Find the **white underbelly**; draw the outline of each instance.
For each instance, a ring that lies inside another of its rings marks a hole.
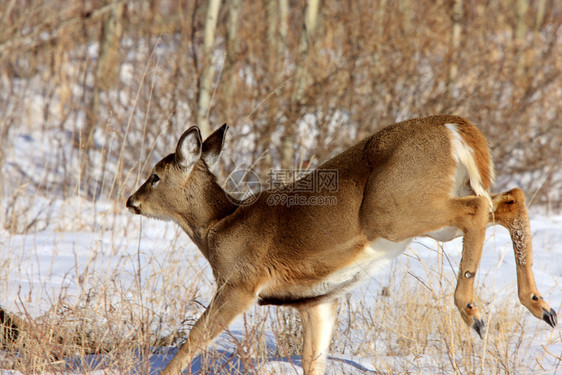
[[[412,239],[408,239],[400,242],[394,242],[384,239],[378,239],[369,243],[355,260],[346,267],[332,273],[320,283],[314,286],[312,292],[313,295],[321,295],[330,294],[336,292],[339,294],[338,288],[343,292],[347,292],[359,283],[369,280],[378,272],[404,251]]]
[[[423,236],[429,237],[437,241],[446,242],[450,241],[455,238],[459,237],[463,235],[463,231],[458,228],[454,227],[445,227],[436,231],[427,233]]]

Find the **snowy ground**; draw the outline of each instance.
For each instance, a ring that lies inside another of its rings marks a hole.
[[[25,311],[32,316],[40,316],[61,293],[71,299],[92,285],[117,284],[126,291],[134,283],[144,283],[151,288],[157,288],[164,281],[150,281],[160,272],[169,270],[169,264],[185,264],[180,269],[187,285],[195,277],[199,278],[201,300],[205,303],[210,298],[213,283],[209,268],[194,246],[173,224],[134,217],[112,203],[99,203],[95,206],[77,197],[53,206],[57,212],[51,220],[52,224],[42,231],[23,235],[0,234],[0,263],[2,267],[0,291],[2,306],[9,311]],[[477,292],[485,304],[484,310],[490,321],[494,321],[494,312],[507,302],[515,310],[519,309],[516,291],[515,265],[508,233],[502,228],[489,228],[477,282]],[[534,270],[539,290],[556,311],[562,311],[562,215],[531,214],[534,250]],[[454,266],[449,266],[447,260],[438,261],[437,242],[427,239],[418,239],[391,266],[372,277],[372,281],[352,294],[351,301],[360,302],[380,294],[381,286],[389,284],[397,270],[408,269],[408,276],[429,285],[434,281],[428,275],[444,264],[445,271],[453,278],[463,242],[459,239],[444,245],[444,253]],[[561,372],[562,341],[559,328],[552,330],[544,323],[533,318],[524,310],[523,316],[526,332],[533,336],[531,347],[523,354],[529,358],[529,368],[548,374]],[[238,374],[246,368],[238,356],[233,356],[243,342],[247,328],[243,319],[239,319],[216,342],[214,351],[209,352],[203,360],[224,363],[220,373]],[[283,374],[301,374],[300,358],[293,356],[279,356],[274,332],[266,332],[267,363],[259,371]],[[329,363],[329,372],[333,374],[344,372],[362,374],[375,373],[375,356],[355,357],[332,351]],[[71,358],[66,359],[75,373],[108,373],[103,366],[103,358],[93,356],[88,366]],[[423,356],[410,359],[412,372],[435,373],[434,369],[443,365],[443,359]],[[149,360],[150,373],[158,373],[174,353],[174,348],[155,349]],[[203,367],[200,358],[191,365],[193,374]],[[390,287],[399,289],[403,283],[394,279]],[[357,334],[369,336],[375,333],[366,331]],[[79,218],[96,218],[85,222]],[[340,321],[348,318],[340,313]],[[1,373],[16,373],[7,370]]]

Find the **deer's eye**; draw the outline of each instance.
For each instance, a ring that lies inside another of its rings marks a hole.
[[[157,174],[153,173],[150,177],[149,180],[152,187],[156,187],[160,180],[160,178]]]

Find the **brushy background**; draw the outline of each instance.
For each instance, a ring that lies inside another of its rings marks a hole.
[[[0,3],[0,73],[2,89],[0,93],[0,194],[15,199],[30,191],[51,197],[68,197],[78,193],[90,199],[105,197],[122,200],[163,154],[172,150],[178,136],[188,127],[201,121],[206,133],[226,122],[232,127],[226,148],[236,152],[225,160],[225,172],[237,165],[258,163],[253,167],[265,176],[270,167],[286,167],[323,160],[386,125],[403,119],[439,113],[460,114],[474,121],[488,136],[499,176],[498,190],[515,182],[538,201],[559,209],[561,197],[562,101],[562,6],[556,0],[522,1],[518,0],[374,1],[323,1],[318,5],[314,26],[306,26],[307,2],[282,0],[269,2],[236,0],[220,4],[213,36],[207,47],[205,40],[209,1],[102,1],[10,0]],[[50,145],[49,155],[28,155],[44,168],[40,176],[28,176],[26,161],[12,158],[10,151],[23,127],[41,131],[42,142]],[[204,88],[212,94],[206,108],[199,105]],[[9,220],[3,226],[16,231],[27,225]],[[210,86],[202,80],[211,71]]]
[[[191,243],[173,226],[132,219],[124,210],[124,201],[160,158],[173,151],[179,134],[197,123],[206,134],[226,121],[231,127],[217,174],[221,182],[237,168],[252,168],[264,182],[271,168],[311,168],[382,127],[407,118],[442,113],[460,114],[478,124],[489,140],[498,175],[496,192],[517,185],[524,189],[533,208],[546,214],[559,213],[562,203],[562,4],[556,0],[453,0],[343,1],[157,0],[117,1],[5,0],[0,2],[0,193],[1,296],[19,296],[1,303],[28,329],[16,345],[19,351],[1,363],[25,373],[68,371],[67,356],[110,353],[92,367],[111,369],[114,373],[151,372],[148,353],[155,347],[165,347],[181,341],[212,291],[212,279]],[[368,358],[375,351],[380,372],[411,372],[416,358],[445,358],[443,365],[427,365],[435,373],[523,373],[532,367],[523,354],[542,332],[518,323],[525,313],[508,303],[496,305],[496,314],[507,317],[494,326],[494,339],[483,347],[474,345],[454,311],[449,310],[455,270],[427,272],[427,281],[402,284],[411,269],[399,267],[380,283],[390,288],[367,302],[349,297],[340,308],[347,326],[340,327],[332,348]],[[244,320],[244,339],[234,339],[245,372],[257,365],[249,358],[262,358],[272,334],[278,342],[276,355],[288,358],[299,353],[298,320],[289,310],[273,309],[266,313],[255,311]],[[36,270],[22,269],[33,258],[67,266],[59,283]],[[382,322],[385,333],[369,336],[362,333]],[[24,274],[28,286],[20,286],[13,274]],[[408,317],[421,311],[425,325]],[[437,267],[429,259],[421,269]],[[544,243],[540,249],[553,249],[555,244]],[[147,362],[139,366],[137,354]],[[63,252],[71,261],[57,258]]]

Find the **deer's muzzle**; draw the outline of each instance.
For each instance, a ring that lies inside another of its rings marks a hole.
[[[126,206],[129,210],[130,211],[135,214],[141,214],[141,212],[139,206],[139,202],[131,196],[132,197],[129,197],[127,201]]]

